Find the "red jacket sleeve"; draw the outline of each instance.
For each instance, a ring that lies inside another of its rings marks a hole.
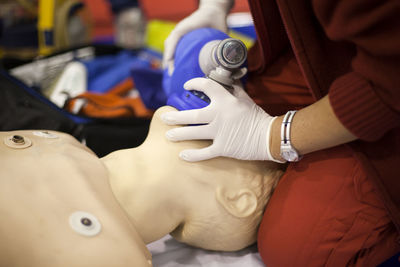
[[[329,91],[329,98],[334,111],[341,122],[354,134],[361,139],[368,141],[373,141],[378,139],[389,130],[400,125],[400,1],[396,0],[340,0],[336,1],[330,0],[314,0],[313,5],[315,13],[325,32],[331,40],[344,41],[354,44],[356,50],[356,54],[352,61],[352,71],[338,78],[332,84]]]

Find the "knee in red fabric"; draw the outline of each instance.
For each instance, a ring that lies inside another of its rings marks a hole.
[[[339,147],[310,154],[297,163],[290,164],[286,172],[279,183],[268,204],[258,234],[258,243],[259,251],[263,260],[268,267],[279,266],[344,266],[348,264],[357,264],[368,259],[369,264],[376,264],[383,261],[395,253],[396,249],[392,250],[385,246],[390,245],[394,246],[394,239],[397,234],[377,193],[363,170],[347,146]]]

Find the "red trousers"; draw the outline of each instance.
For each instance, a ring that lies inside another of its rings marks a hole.
[[[376,266],[397,253],[400,249],[396,241],[399,236],[385,209],[378,193],[375,189],[362,166],[353,155],[351,147],[345,145],[308,154],[299,162],[289,164],[288,168],[278,184],[267,206],[258,234],[258,245],[260,254],[267,267],[304,266]],[[248,92],[258,104],[271,114],[280,115],[292,108],[296,109],[310,104],[314,101],[310,95],[295,61],[290,53],[280,59],[263,75],[250,76],[247,86]]]
[[[400,249],[396,242],[398,234],[385,209],[382,202],[359,162],[352,156],[352,152],[346,145],[318,152],[307,155],[299,162],[290,164],[284,175],[281,179],[268,204],[258,234],[258,243],[259,251],[264,262],[268,267],[301,266],[376,266],[397,253]]]

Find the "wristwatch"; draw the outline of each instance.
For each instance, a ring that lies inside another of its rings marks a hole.
[[[281,127],[281,140],[280,153],[281,157],[290,162],[294,162],[299,161],[302,157],[298,152],[292,145],[290,139],[291,124],[294,116],[297,111],[289,111],[285,114]]]

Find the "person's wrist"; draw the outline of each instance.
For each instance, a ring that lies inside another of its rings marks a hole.
[[[280,135],[281,127],[283,119],[284,116],[278,116],[273,122],[271,126],[270,148],[270,151],[272,158],[278,161],[286,162],[286,160],[281,157],[280,152],[281,140]]]

